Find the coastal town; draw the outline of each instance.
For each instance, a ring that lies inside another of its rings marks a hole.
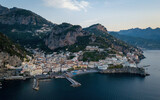
[[[103,60],[99,60],[98,62],[93,61],[87,62],[77,60],[79,59],[79,57],[84,53],[81,51],[73,53],[69,52],[59,52],[61,53],[53,52],[55,53],[45,55],[45,53],[36,51],[37,50],[32,50],[34,54],[33,57],[29,57],[30,61],[28,62],[26,61],[21,64],[23,65],[17,68],[21,69],[20,74],[23,74],[28,73],[28,75],[32,76],[45,74],[46,75],[52,73],[69,72],[67,71],[74,72],[75,75],[75,70],[82,70],[91,69],[106,70],[111,66],[121,65],[124,67],[137,67],[136,63],[136,59],[137,61],[139,59],[137,55],[134,55],[134,53],[128,53],[127,56],[123,56],[116,54],[109,54],[113,56],[109,57],[107,57]],[[90,51],[99,50],[103,51],[103,50],[97,47],[87,46],[86,49]],[[72,59],[69,57],[72,56]],[[9,66],[12,68],[15,68],[13,67]]]
[[[86,46],[86,51],[72,52],[66,51],[68,52],[54,52],[50,54],[44,54],[46,53],[37,49],[28,49],[28,51],[33,52],[32,56],[28,56],[28,59],[26,59],[22,62],[21,66],[17,67],[7,65],[8,70],[9,69],[16,70],[16,76],[12,76],[4,77],[5,80],[24,80],[28,78],[34,78],[33,85],[34,90],[39,90],[38,84],[38,80],[41,79],[60,78],[65,78],[72,83],[71,86],[76,87],[81,85],[81,84],[72,79],[73,76],[82,74],[99,72],[100,73],[127,73],[143,75],[145,76],[146,74],[144,69],[137,66],[138,61],[139,63],[139,58],[137,54],[133,52],[134,53],[128,53],[125,57],[121,51],[117,54],[110,54],[104,59],[102,59],[98,61],[82,61],[78,58],[82,56],[84,52],[91,52],[96,51],[101,52],[105,52],[104,49],[100,48],[97,46]]]
[[[79,70],[94,69],[102,70],[106,70],[112,66],[121,65],[124,67],[137,67],[137,63],[136,63],[139,59],[139,57],[133,53],[128,53],[127,56],[123,56],[119,55],[120,54],[124,54],[121,52],[119,52],[119,54],[108,54],[112,56],[108,57],[107,57],[103,60],[86,62],[77,60],[79,59],[79,57],[84,53],[81,51],[73,53],[69,52],[62,52],[56,53],[58,52],[54,52],[51,54],[46,54],[43,52],[36,50],[32,50],[33,54],[33,57],[28,56],[29,60],[30,61],[24,61],[20,67],[18,67],[8,66],[9,69],[19,69],[20,73],[21,74],[31,76],[40,75],[44,74],[45,75],[52,73],[69,72],[67,71],[74,72],[75,75],[75,71]],[[87,45],[86,50],[91,52],[96,50],[101,52],[104,49],[99,48],[96,46],[88,46]]]

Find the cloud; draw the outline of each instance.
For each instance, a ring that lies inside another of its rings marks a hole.
[[[89,2],[82,0],[81,1],[75,0],[42,0],[44,1],[46,6],[57,8],[62,8],[72,10],[79,11],[81,10],[88,11],[85,9],[89,6]]]

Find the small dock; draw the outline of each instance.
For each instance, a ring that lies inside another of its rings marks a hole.
[[[71,86],[74,87],[78,87],[82,85],[78,82],[74,80],[68,76],[64,75],[64,76],[67,80],[71,82]]]
[[[38,79],[34,78],[33,83],[33,89],[37,91],[39,90],[39,83]]]

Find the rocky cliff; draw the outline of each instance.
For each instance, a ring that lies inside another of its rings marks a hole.
[[[13,56],[8,53],[4,52],[0,52],[0,67],[5,67],[5,65],[10,64],[8,65],[15,66],[20,66],[22,62],[22,61],[19,57],[15,55]]]
[[[54,27],[53,28],[52,33],[46,38],[45,43],[49,48],[53,50],[60,47],[64,47],[65,46],[74,44],[76,41],[78,36],[83,36],[87,33],[84,31],[83,31],[81,26],[77,25],[72,25],[67,23],[63,23],[59,25],[57,25]]]

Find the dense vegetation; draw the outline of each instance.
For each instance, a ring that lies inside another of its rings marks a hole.
[[[111,35],[105,36],[101,37],[103,36],[90,35],[85,36],[77,37],[77,40],[75,44],[71,45],[56,49],[55,51],[61,51],[59,50],[65,51],[76,52],[80,51],[84,51],[84,53],[80,59],[78,60],[87,61],[98,61],[104,59],[108,56],[110,56],[107,54],[115,54],[121,52],[123,52],[125,55],[127,52],[131,52],[135,50],[135,48],[131,46],[126,44],[126,43],[116,39],[112,36]],[[85,50],[86,46],[97,46],[102,49],[104,49],[104,52],[94,51],[90,52],[92,51],[87,51]]]
[[[108,69],[112,69],[123,68],[123,65],[112,65],[108,67]]]
[[[22,60],[25,56],[26,57],[27,52],[26,52],[24,48],[20,47],[18,44],[14,44],[11,40],[4,35],[5,34],[0,33],[0,51],[2,52],[6,52],[10,54],[12,56],[16,55],[17,56],[21,58]]]
[[[90,52],[84,52],[83,56],[82,61],[97,61],[105,59],[108,55],[108,53],[104,52],[92,51]]]
[[[47,33],[45,34],[41,33],[43,34],[33,35],[32,31],[33,33],[35,30],[40,28],[40,26],[26,25],[17,25],[19,24],[12,25],[0,24],[0,32],[5,33],[5,35],[6,35],[11,39],[13,39],[11,40],[15,43],[21,44],[19,45],[33,48],[40,48],[40,49],[48,52],[52,51],[45,45],[44,39],[47,35]],[[12,32],[13,28],[15,30],[19,30],[15,32]],[[30,30],[30,32],[29,32],[25,30]]]
[[[10,9],[2,6],[3,9],[4,7],[4,11],[5,13],[0,15],[0,32],[4,33],[5,35],[11,39],[12,39],[13,42],[16,43],[20,44],[22,46],[34,48],[39,48],[46,51],[49,51],[48,47],[45,44],[44,39],[47,35],[49,33],[43,32],[36,32],[43,27],[44,29],[44,26],[48,28],[52,28],[54,25],[54,24],[48,21],[44,18],[38,15],[31,11],[24,9],[17,8],[15,7]],[[9,10],[6,10],[7,9]]]
[[[47,21],[47,20],[31,11],[24,9],[22,9],[14,7],[15,8],[12,8],[7,12],[4,14],[0,15],[0,19],[9,20],[13,18],[15,19],[16,23],[14,24],[18,24],[21,23],[22,18],[25,19],[30,19],[30,21],[29,25],[34,25],[36,22],[36,26],[39,25],[37,26],[42,26],[44,24],[50,25],[49,24],[51,25],[51,22]],[[34,20],[35,23],[33,23]]]

